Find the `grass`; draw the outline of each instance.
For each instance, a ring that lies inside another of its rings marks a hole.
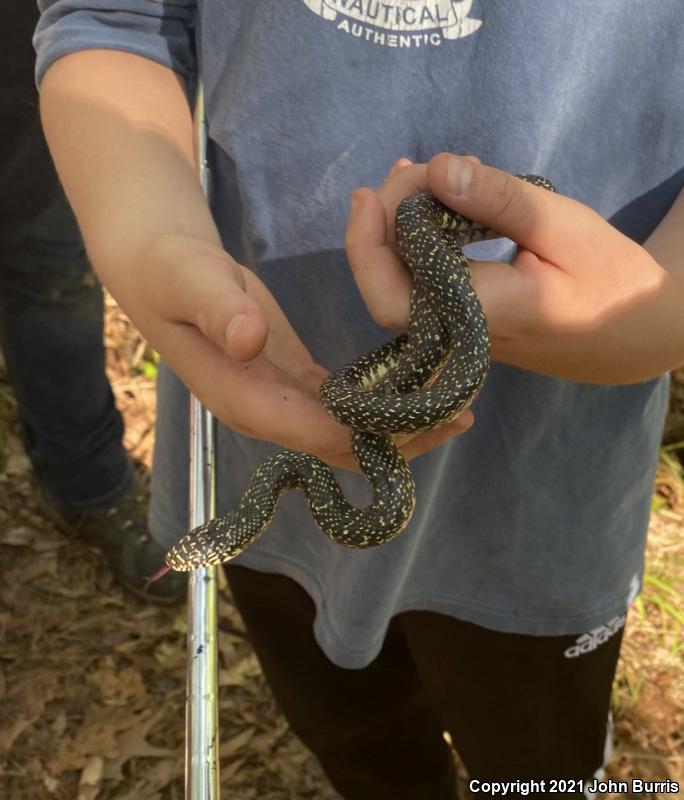
[[[661,450],[654,491],[643,587],[630,612],[612,696],[612,706],[617,747],[610,771],[611,777],[622,779],[633,777],[656,780],[666,778],[681,781],[684,777],[684,742],[681,735],[684,718],[684,536],[684,470],[676,454],[683,449],[680,443],[664,446]]]

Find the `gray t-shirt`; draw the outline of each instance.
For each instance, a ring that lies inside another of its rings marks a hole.
[[[682,0],[655,3],[527,0],[515,2],[428,0],[207,0],[197,3],[172,0],[40,0],[45,13],[37,35],[38,77],[59,56],[84,48],[114,48],[144,55],[191,77],[196,50],[206,88],[214,212],[228,252],[259,273],[318,362],[335,369],[390,336],[371,322],[350,274],[342,247],[350,192],[359,186],[378,184],[398,156],[424,161],[441,150],[469,153],[508,171],[547,175],[562,192],[589,205],[637,241],[643,241],[662,218],[684,183],[684,49]],[[656,456],[667,399],[667,379],[617,388],[557,380],[495,363],[475,407],[476,425],[466,434],[412,462],[417,484],[417,509],[408,530],[384,548],[353,552],[331,542],[313,526],[301,495],[292,492],[283,499],[271,529],[237,561],[258,570],[284,573],[300,583],[317,603],[315,634],[328,656],[341,667],[362,668],[378,653],[390,616],[407,609],[430,609],[497,630],[542,635],[583,633],[620,615],[639,587]],[[151,524],[154,535],[169,546],[185,531],[187,515],[187,394],[175,377],[162,369]],[[218,508],[223,512],[237,503],[252,469],[275,448],[221,429],[218,438]],[[357,475],[342,476],[349,499],[364,503],[368,495]],[[477,246],[476,257],[510,257],[510,245],[500,242]]]

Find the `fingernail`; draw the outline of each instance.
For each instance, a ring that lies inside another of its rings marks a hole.
[[[359,208],[361,204],[361,201],[358,195],[357,191],[352,193],[350,200],[350,210],[353,215]]]
[[[465,195],[472,179],[473,167],[472,163],[462,158],[455,156],[450,156],[447,163],[446,180],[447,188],[452,195],[456,196]]]
[[[227,342],[230,342],[231,337],[235,334],[235,332],[243,320],[247,317],[245,314],[240,313],[235,316],[228,325],[226,329],[225,337]]]

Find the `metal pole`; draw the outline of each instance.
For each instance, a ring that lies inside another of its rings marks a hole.
[[[185,790],[186,800],[219,800],[218,667],[217,626],[217,567],[210,567],[192,571],[189,576],[188,601]],[[189,522],[191,529],[202,524],[215,514],[215,422],[213,417],[192,394],[190,404],[190,451]],[[196,129],[196,149],[200,179],[205,196],[209,197],[209,176],[206,154],[207,137],[203,89],[199,84],[195,111]]]

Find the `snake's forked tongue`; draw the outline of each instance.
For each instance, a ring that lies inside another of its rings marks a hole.
[[[168,565],[164,564],[164,565],[149,577],[148,577],[144,586],[144,590],[147,590],[152,584],[156,582],[169,572],[172,570]]]

